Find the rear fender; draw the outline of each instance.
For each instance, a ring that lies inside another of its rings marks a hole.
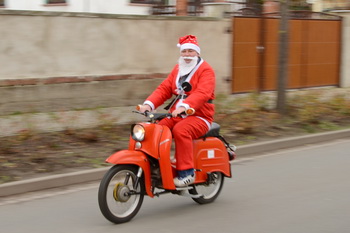
[[[144,177],[145,183],[145,187],[147,195],[151,197],[155,197],[154,196],[152,192],[151,177],[150,165],[147,157],[146,154],[140,151],[128,150],[122,150],[113,154],[106,159],[106,162],[113,164],[132,164],[141,167],[143,170]]]

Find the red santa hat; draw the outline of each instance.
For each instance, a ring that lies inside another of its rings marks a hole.
[[[191,49],[195,50],[199,55],[200,53],[200,48],[198,44],[198,42],[196,36],[192,35],[187,35],[183,37],[180,37],[179,39],[179,43],[176,45],[180,48],[180,52],[181,51],[185,49]]]

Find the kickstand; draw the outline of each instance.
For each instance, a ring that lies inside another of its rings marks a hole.
[[[199,198],[204,196],[201,194],[193,194],[189,193],[189,190],[191,190],[195,188],[192,186],[188,186],[186,187],[179,187],[175,189],[181,192],[178,194],[181,196],[195,198]]]

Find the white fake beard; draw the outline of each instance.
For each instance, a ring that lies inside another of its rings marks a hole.
[[[184,75],[186,75],[190,72],[191,72],[193,68],[197,65],[198,60],[198,56],[192,57],[183,57],[181,56],[178,61],[179,67],[179,73],[180,77]],[[191,61],[190,63],[186,63],[185,59],[191,59]]]

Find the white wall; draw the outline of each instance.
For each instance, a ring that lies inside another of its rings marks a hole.
[[[149,15],[149,6],[140,4],[130,4],[128,0],[68,0],[66,6],[50,6],[46,5],[46,0],[6,0],[5,5],[5,9],[16,10],[25,10],[48,11],[54,11],[77,12],[105,13],[120,14],[145,15]]]
[[[350,11],[345,11],[343,12],[338,12],[337,14],[343,17],[342,38],[342,54],[341,63],[342,61],[341,68],[341,87],[350,87],[350,36]]]
[[[202,51],[203,58],[209,62],[215,69],[219,80],[223,80],[229,76],[231,55],[231,34],[225,33],[231,24],[230,20],[221,20],[195,17],[191,18],[150,16],[135,16],[83,13],[41,12],[2,10],[0,14],[0,34],[2,38],[0,45],[0,63],[2,67],[0,71],[0,79],[19,79],[76,76],[133,74],[167,73],[177,61],[179,55],[179,51],[176,45],[179,37],[188,34],[193,34],[198,36]]]

